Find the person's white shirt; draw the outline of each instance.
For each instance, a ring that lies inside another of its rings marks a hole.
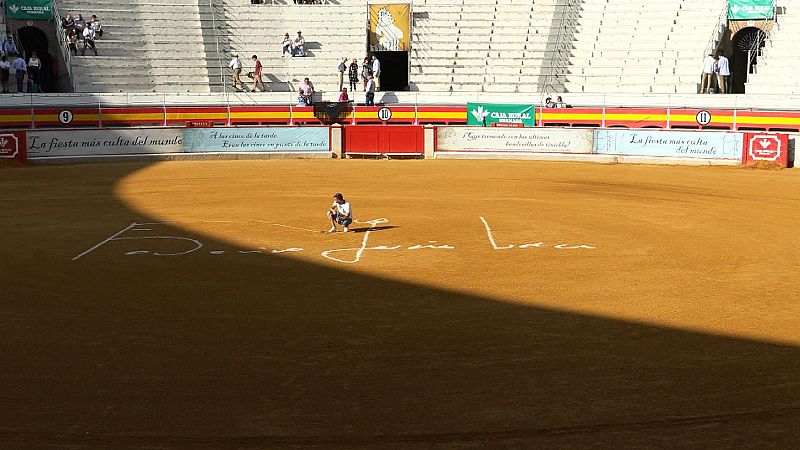
[[[90,27],[86,27],[83,31],[83,37],[91,40],[95,40],[96,34],[95,30]]]
[[[241,60],[237,57],[233,57],[228,66],[230,68],[235,70],[236,69],[240,69],[242,68],[242,64]]]
[[[376,58],[375,58],[372,63],[372,68],[373,74],[379,74],[380,72],[380,61]]]
[[[33,58],[33,57],[29,59],[28,63],[28,67],[32,67],[39,68],[40,66],[40,60],[37,58]]]
[[[334,200],[333,205],[333,206],[336,210],[338,215],[346,217],[351,214],[351,209],[350,202],[346,201],[342,203],[341,204],[335,201]]]
[[[375,92],[376,85],[374,79],[369,79],[367,83],[365,88],[365,92],[369,93],[371,92]]]
[[[710,55],[709,55],[705,57],[703,65],[704,66],[703,71],[703,72],[707,74],[711,74],[715,72],[716,70],[716,65],[717,63],[714,57]]]
[[[11,65],[10,62],[6,61],[0,61],[0,69],[10,69]]]
[[[729,61],[726,57],[722,56],[720,56],[717,61],[717,68],[719,75],[726,76],[730,76],[730,72]]]

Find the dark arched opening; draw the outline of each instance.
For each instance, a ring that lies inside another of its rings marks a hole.
[[[733,77],[732,84],[733,93],[745,93],[745,86],[750,74],[756,73],[758,58],[761,54],[761,49],[765,46],[766,33],[761,29],[754,27],[748,27],[739,31],[733,38],[733,46],[734,52],[732,56],[732,73]]]
[[[19,38],[25,53],[24,57],[26,62],[30,59],[32,52],[36,52],[41,62],[39,91],[48,92],[53,92],[57,90],[56,83],[56,78],[54,75],[54,67],[55,61],[48,51],[48,39],[45,33],[36,27],[29,26],[21,28],[17,31]]]

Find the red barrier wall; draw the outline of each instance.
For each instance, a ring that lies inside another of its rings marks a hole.
[[[391,126],[378,125],[374,126],[350,126],[344,127],[344,154],[371,154],[420,155],[424,154],[424,134],[422,126]]]
[[[743,160],[743,164],[748,164],[760,161],[769,161],[778,164],[782,167],[788,167],[788,152],[789,148],[788,141],[788,135],[784,134],[754,133],[745,133],[744,139]]]
[[[25,163],[27,159],[27,140],[25,131],[9,131],[5,132],[0,132],[0,159],[12,159],[20,162],[21,163]]]

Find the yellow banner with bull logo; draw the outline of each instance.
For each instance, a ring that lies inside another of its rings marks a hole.
[[[409,51],[411,39],[411,13],[410,4],[406,3],[396,3],[392,4],[369,4],[370,28],[369,47],[371,51]]]

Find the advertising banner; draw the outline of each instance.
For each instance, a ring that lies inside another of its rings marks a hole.
[[[0,132],[0,159],[12,159],[22,163],[26,161],[26,131],[7,131],[5,132]]]
[[[728,5],[728,19],[734,20],[772,19],[774,10],[774,0],[729,0]]]
[[[207,152],[330,152],[329,127],[264,127],[262,128],[210,128],[188,129],[184,130],[184,151],[190,153]]]
[[[742,153],[743,137],[742,133],[710,131],[670,131],[635,129],[607,129],[595,131],[594,144],[594,153],[601,154],[631,156],[666,157],[705,159],[719,159],[740,160]]]
[[[52,131],[31,131],[27,132],[28,158],[64,157],[151,154],[181,153],[183,137],[182,129],[146,128],[131,129],[64,130]]]
[[[410,51],[410,35],[411,11],[409,3],[395,3],[391,4],[369,4],[369,47],[371,51]]]
[[[783,167],[788,167],[788,157],[789,143],[788,135],[784,134],[756,133],[746,133],[744,139],[744,144],[743,163],[747,164],[759,161],[766,161],[773,162]]]
[[[472,127],[438,127],[437,132],[437,151],[470,152],[508,152],[531,153],[576,153],[589,154],[592,150],[593,131],[582,129],[556,128],[494,128]]]
[[[508,104],[476,103],[471,102],[467,104],[467,126],[491,126],[495,123],[520,123],[524,126],[529,127],[535,126],[535,106],[528,104]]]
[[[49,20],[53,19],[52,4],[52,0],[6,0],[6,9],[8,18],[21,19],[36,19]]]

